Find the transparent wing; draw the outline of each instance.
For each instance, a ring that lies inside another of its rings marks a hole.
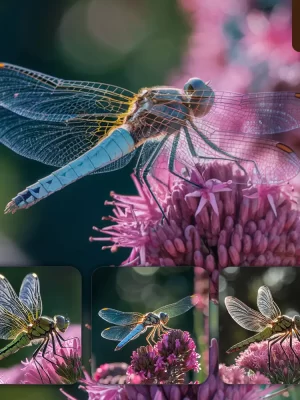
[[[260,312],[265,316],[274,320],[279,316],[281,315],[281,312],[278,306],[274,301],[272,297],[271,293],[268,287],[266,286],[261,286],[258,291],[257,301],[257,305]]]
[[[2,306],[0,306],[0,339],[9,340],[11,340],[15,338],[18,334],[22,332],[26,332],[28,326],[25,320],[21,318],[17,315],[11,311],[7,309]]]
[[[37,72],[10,64],[2,63],[0,66],[0,105],[18,114],[28,118],[43,121],[60,122],[86,115],[107,113],[118,114],[123,113],[127,111],[135,95],[130,91],[111,85],[99,83],[63,80]]]
[[[132,330],[136,325],[134,323],[133,325],[125,326],[115,326],[107,328],[101,332],[101,336],[106,339],[110,340],[119,341],[123,340]]]
[[[19,298],[22,303],[30,309],[35,319],[39,318],[42,313],[42,302],[40,292],[40,285],[38,277],[34,272],[25,276],[20,289]]]
[[[116,325],[123,325],[136,324],[142,321],[143,317],[143,315],[139,313],[131,312],[123,312],[116,310],[108,308],[103,308],[105,309],[100,310],[98,314],[101,318],[110,323],[112,323]]]
[[[273,92],[242,94],[226,92],[220,92],[216,91],[214,103],[209,113],[201,119],[215,130],[222,131],[231,131],[239,134],[244,133],[253,135],[270,134],[292,130],[300,127],[300,116],[299,112],[300,106],[300,93],[290,92]]]
[[[74,119],[67,122],[52,122],[31,120],[15,114],[4,108],[0,108],[0,142],[22,156],[30,158],[52,166],[60,167],[75,159],[96,145],[107,132],[114,126],[115,120],[102,119],[102,120],[86,116],[78,119]],[[108,167],[110,171],[114,169],[119,168],[127,164],[133,156],[127,155],[124,160],[120,159]]]
[[[268,324],[272,324],[272,320],[264,316],[260,313],[252,309],[245,304],[237,298],[228,295],[225,299],[225,305],[230,315],[234,320],[238,324],[245,329],[252,331],[259,332],[263,330]]]
[[[16,293],[7,279],[2,275],[0,275],[0,306],[8,312],[8,313],[23,321],[26,325],[35,322],[31,311],[26,305],[21,302]]]
[[[195,295],[191,295],[193,296],[188,296],[175,303],[164,306],[154,311],[153,313],[158,314],[161,312],[168,314],[169,318],[172,318],[182,314],[186,312],[190,309],[196,305],[199,300],[199,298],[197,302],[197,296]]]

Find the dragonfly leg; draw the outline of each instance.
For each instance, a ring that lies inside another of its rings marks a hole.
[[[253,164],[259,176],[261,174],[260,173],[255,161],[246,159],[242,159],[238,157],[233,156],[220,148],[219,148],[204,135],[199,130],[195,124],[190,119],[190,124],[195,132],[199,135],[202,140],[207,144],[215,151],[227,157],[215,157],[217,158],[209,157],[202,157],[201,155],[201,158],[206,159],[217,159],[225,161],[231,161],[235,162],[240,169],[244,172],[247,177],[249,175],[248,174],[244,167],[239,163],[242,162],[249,162]],[[196,152],[194,151],[196,154],[196,157],[199,157]],[[190,142],[192,145],[192,142],[190,138]],[[188,131],[187,129],[186,127],[186,131]]]
[[[148,343],[152,348],[153,346],[153,344],[154,343],[154,344],[156,343],[153,338],[153,336],[155,333],[157,329],[157,327],[154,327],[147,336],[146,339]],[[149,340],[153,340],[152,341],[153,343],[150,343],[152,342]]]
[[[294,350],[292,344],[292,338],[293,336],[291,331],[290,336],[290,347],[294,354],[300,366],[300,360],[298,356]],[[300,340],[299,341],[300,337],[300,336],[298,332],[294,331],[298,340],[299,342]]]
[[[268,341],[268,364],[270,372],[271,370],[271,352],[272,348],[274,345],[275,344],[281,340],[283,341],[281,343],[286,339],[289,334],[289,331],[282,336],[282,334],[277,335],[273,338]],[[288,359],[287,355],[283,348],[282,348],[287,358]]]
[[[71,341],[69,340],[77,339],[80,343],[80,339],[77,337],[73,337],[66,339],[64,339],[56,330],[55,333],[57,340],[58,341],[61,348],[71,348],[75,349],[75,347],[71,346],[63,346],[61,342],[61,341],[66,342]]]
[[[35,364],[42,383],[44,383],[43,380],[42,376],[39,369],[40,367],[41,369],[47,377],[49,381],[50,385],[52,383],[49,375],[45,369],[43,367],[39,361],[38,362],[37,356],[40,351],[42,351],[42,357],[53,364],[55,364],[50,360],[48,359],[44,356],[49,342],[49,336],[45,337],[43,341],[35,351],[33,354],[32,358],[33,358]]]
[[[167,134],[161,141],[158,145],[153,153],[150,157],[149,161],[147,163],[145,168],[142,173],[142,178],[147,187],[149,191],[159,208],[162,214],[164,219],[169,223],[167,216],[165,214],[163,209],[155,195],[151,188],[151,186],[148,180],[148,175],[154,163],[158,156],[160,151],[168,138]]]

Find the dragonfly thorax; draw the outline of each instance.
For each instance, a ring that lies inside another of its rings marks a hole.
[[[145,140],[167,134],[177,133],[184,124],[189,117],[189,109],[187,105],[188,100],[183,91],[181,90],[168,87],[155,87],[147,89],[142,89],[137,96],[135,101],[125,119],[124,122],[128,126],[132,136],[137,146],[141,145]]]
[[[67,317],[66,317],[59,315],[55,315],[54,318],[55,326],[59,331],[64,332],[66,331],[70,324],[70,319]]]
[[[143,323],[146,326],[152,326],[160,324],[160,318],[159,316],[155,314],[150,312],[145,315]]]

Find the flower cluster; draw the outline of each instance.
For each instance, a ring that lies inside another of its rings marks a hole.
[[[141,383],[148,384],[173,384],[184,383],[185,373],[191,370],[199,371],[200,366],[197,360],[201,356],[195,352],[196,347],[188,332],[184,332],[180,330],[170,330],[168,333],[164,334],[154,347],[148,346],[142,346],[132,353],[132,360],[127,372],[129,379],[129,383],[131,383],[131,376],[138,375],[141,379]]]
[[[192,184],[168,173],[169,187],[163,186],[153,178],[151,183],[153,192],[159,193],[159,201],[168,220],[161,221],[161,212],[145,185],[140,183],[132,174],[139,196],[125,196],[112,193],[114,210],[114,215],[104,219],[109,220],[114,224],[101,229],[94,228],[107,236],[90,238],[93,241],[111,241],[113,245],[102,247],[115,252],[119,247],[127,247],[132,249],[129,258],[121,265],[158,266],[193,266],[206,268],[213,283],[213,292],[217,290],[218,269],[230,266],[292,266],[300,263],[300,219],[290,185],[269,187],[264,185],[248,188],[242,178],[236,176],[232,166],[219,164],[216,160],[204,169],[197,165],[191,175]],[[204,186],[199,177],[205,176],[205,187],[195,191],[195,184]]]
[[[292,339],[292,345],[287,338],[281,345],[279,341],[272,346],[270,354],[270,366],[269,363],[268,356],[269,352],[268,347],[268,341],[263,341],[259,343],[254,343],[252,344],[236,358],[235,362],[237,368],[250,370],[257,374],[260,373],[267,377],[271,383],[289,384],[298,383],[300,378],[300,342],[295,338]]]
[[[216,340],[212,339],[210,350],[210,375],[206,381],[200,385],[145,385],[141,384],[133,385],[106,385],[100,384],[94,379],[90,378],[85,371],[85,377],[80,388],[86,391],[89,396],[89,400],[104,400],[117,399],[128,400],[139,399],[143,400],[150,399],[161,399],[170,400],[187,398],[185,399],[218,400],[255,400],[262,399],[268,395],[270,399],[273,392],[277,390],[280,386],[276,385],[262,389],[259,385],[248,384],[238,385],[227,384],[222,381],[218,375],[218,345]],[[69,400],[76,400],[76,399],[61,390]],[[258,378],[250,383],[262,383],[262,379]],[[229,375],[227,371],[226,375]]]

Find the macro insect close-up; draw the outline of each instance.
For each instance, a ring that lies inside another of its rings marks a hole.
[[[298,306],[300,247],[300,9],[299,0],[86,0],[16,2],[3,0],[0,6],[0,144],[0,344],[0,399],[87,400],[258,400],[298,400],[300,389],[300,311]]]

